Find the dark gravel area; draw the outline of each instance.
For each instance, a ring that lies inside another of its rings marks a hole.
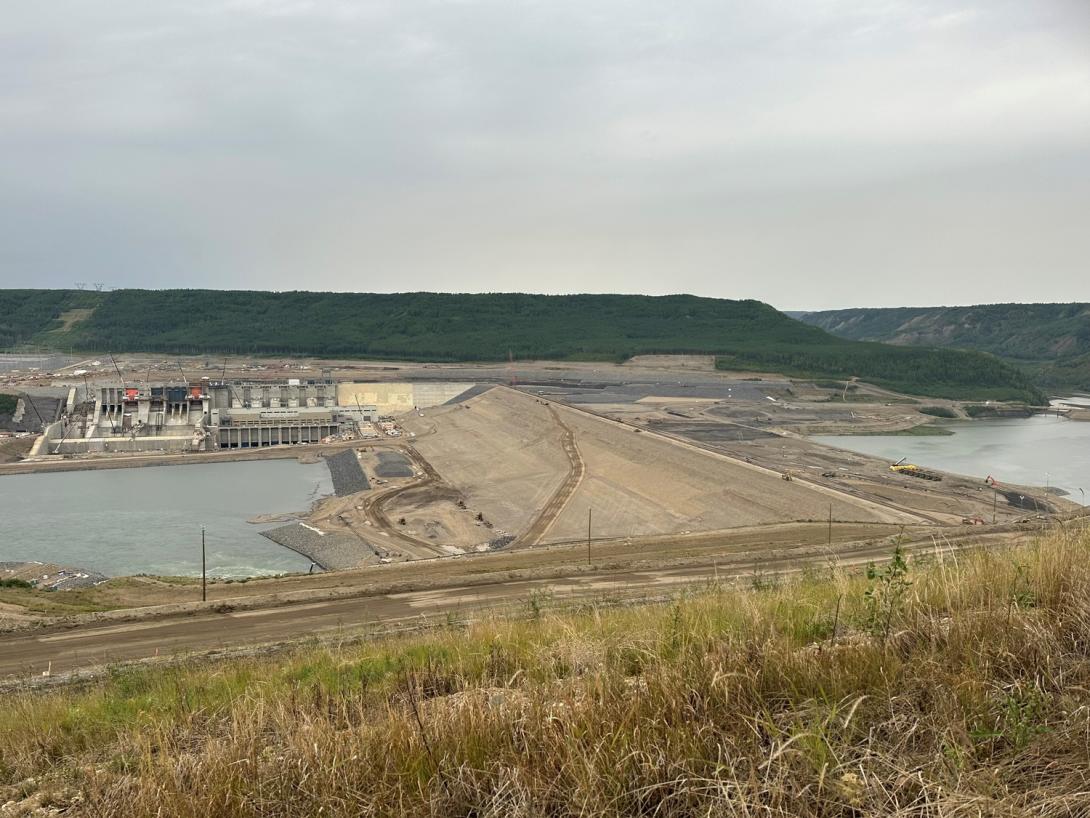
[[[331,532],[321,533],[300,523],[295,523],[260,532],[263,536],[308,558],[325,570],[335,570],[346,569],[377,561],[378,553],[373,546],[350,534]]]
[[[361,466],[354,450],[347,450],[325,458],[332,477],[335,494],[340,497],[371,489],[370,484]]]
[[[412,462],[402,454],[394,452],[379,451],[377,455],[379,462],[375,469],[375,475],[384,478],[401,478],[412,477],[414,473]]]
[[[452,405],[462,403],[472,398],[491,390],[495,384],[476,384],[461,394],[447,401],[444,405]]]
[[[785,380],[720,380],[712,382],[690,383],[665,380],[660,381],[636,380],[623,383],[596,383],[585,381],[563,383],[550,381],[520,382],[520,389],[542,397],[550,396],[566,402],[581,404],[618,404],[633,403],[650,396],[676,398],[680,401],[687,399],[701,399],[755,401],[763,400],[770,391],[782,391],[790,386],[790,382]]]

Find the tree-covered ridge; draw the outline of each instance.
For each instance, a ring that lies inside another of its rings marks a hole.
[[[1071,303],[1067,304],[1000,304],[963,307],[851,309],[810,313],[803,316],[802,320],[845,338],[907,344],[977,349],[1007,358],[1025,360],[1055,360],[1090,353],[1090,303]]]
[[[800,341],[826,336],[823,332],[792,321],[758,301],[730,301],[684,296],[653,297],[617,295],[440,294],[436,293],[371,294],[294,292],[286,293],[193,290],[155,291],[128,290],[110,293],[91,318],[76,329],[71,338],[82,346],[165,351],[225,351],[262,354],[295,353],[331,356],[357,355],[429,360],[502,360],[509,356],[549,359],[587,356],[597,359],[622,359],[641,352],[713,352],[723,350],[723,344],[753,337]]]
[[[1055,390],[1063,390],[1076,389],[1090,391],[1090,354],[1062,358],[1054,362],[1045,364],[1032,373],[1034,381],[1043,388]]]
[[[59,324],[58,319],[70,310],[94,307],[107,294],[70,290],[0,290],[0,350],[39,341],[42,335]]]
[[[920,394],[950,397],[1041,399],[1022,373],[988,356],[857,343],[833,337],[821,329],[791,319],[762,302],[714,299],[691,296],[476,294],[399,293],[391,294],[185,290],[123,290],[100,294],[52,291],[9,291],[7,303],[15,312],[25,308],[27,315],[13,319],[21,340],[86,351],[142,351],[172,353],[294,354],[333,357],[371,357],[434,361],[502,361],[510,354],[521,359],[575,359],[620,361],[637,354],[672,353],[716,354],[726,368],[786,371],[802,375],[854,376]],[[67,327],[59,319],[70,309],[87,307],[87,296],[95,297],[93,312]]]
[[[1044,397],[1027,376],[997,358],[983,353],[954,350],[895,346],[872,342],[846,342],[841,339],[829,338],[829,342],[798,347],[774,344],[743,350],[717,358],[717,368],[729,370],[773,371],[803,377],[853,377],[900,392],[954,399],[1020,400],[1032,403],[1044,403]]]
[[[1090,389],[1090,303],[1069,303],[1065,304],[1000,304],[963,307],[846,309],[811,313],[800,316],[802,320],[846,339],[878,341],[901,345],[919,345],[984,351],[1021,364],[1038,385],[1052,389]]]

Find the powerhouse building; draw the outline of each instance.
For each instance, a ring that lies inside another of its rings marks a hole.
[[[92,397],[85,394],[83,404],[77,404],[75,388],[69,398],[69,410],[63,419],[47,429],[45,444],[51,454],[123,451],[203,451],[319,442],[331,436],[358,431],[359,424],[377,421],[377,407],[353,400],[350,406],[337,405],[337,384],[330,380],[319,381],[291,379],[285,382],[215,382],[206,380],[183,384],[100,387]]]

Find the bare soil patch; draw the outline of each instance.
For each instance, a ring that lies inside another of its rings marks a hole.
[[[576,440],[587,466],[587,475],[570,503],[549,532],[547,538],[571,539],[586,531],[588,509],[593,509],[595,530],[604,536],[626,536],[710,530],[787,521],[827,519],[831,509],[834,520],[909,522],[908,517],[839,493],[825,492],[799,480],[786,481],[777,473],[724,458],[565,407],[561,409],[565,421],[575,432]]]
[[[464,403],[427,410],[422,418],[415,414],[403,420],[404,428],[417,433],[416,448],[449,484],[460,492],[468,506],[477,509],[497,528],[514,533],[526,528],[569,473],[570,463],[561,445],[561,431],[544,403],[536,398],[506,389],[493,389]]]

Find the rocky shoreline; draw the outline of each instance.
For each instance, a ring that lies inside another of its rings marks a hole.
[[[345,496],[368,490],[371,486],[360,464],[355,450],[351,449],[326,456],[325,460],[331,475],[336,496]]]
[[[260,532],[267,538],[306,557],[324,570],[330,571],[347,569],[375,563],[379,560],[379,555],[374,546],[351,534],[335,532],[326,532],[304,523],[295,523]]]

